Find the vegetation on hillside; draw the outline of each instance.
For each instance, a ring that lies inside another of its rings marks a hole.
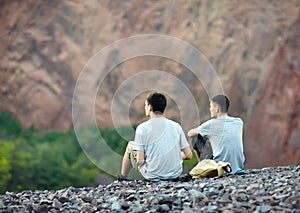
[[[33,126],[23,130],[18,120],[14,118],[10,112],[3,110],[0,114],[0,195],[8,191],[12,191],[17,192],[25,190],[29,190],[58,189],[70,186],[79,187],[86,186],[97,185],[97,175],[100,173],[105,174],[87,158],[85,154],[82,150],[78,142],[74,131],[62,132],[55,132],[39,133]],[[124,138],[121,137],[116,130],[106,129],[101,129],[100,132],[105,141],[109,141],[109,145],[113,150],[119,154],[123,154],[127,144]],[[195,165],[195,159],[184,164],[187,168]]]

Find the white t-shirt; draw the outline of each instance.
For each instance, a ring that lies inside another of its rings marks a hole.
[[[231,117],[226,115],[215,119],[211,119],[207,121],[202,124],[197,128],[200,135],[204,136],[208,136],[210,140],[213,152],[214,159],[216,162],[220,161],[227,162],[231,163],[232,173],[234,173],[239,170],[243,169],[245,159],[244,155],[243,146],[243,121],[239,118]]]
[[[189,146],[184,133],[180,125],[179,124],[164,117],[160,117],[158,118],[152,118],[145,122],[139,125],[136,130],[135,137],[132,150],[137,150],[145,152],[146,157],[146,161],[143,165],[138,167],[139,171],[145,179],[152,180],[176,179],[182,172],[182,159],[181,150]]]

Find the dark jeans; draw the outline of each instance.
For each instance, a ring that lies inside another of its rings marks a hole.
[[[192,137],[191,141],[193,149],[195,150],[200,157],[201,160],[206,159],[213,159],[213,154],[211,144],[209,140],[210,139],[206,137],[202,137],[199,133],[198,135]]]

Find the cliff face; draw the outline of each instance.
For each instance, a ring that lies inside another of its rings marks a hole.
[[[76,61],[79,56],[74,57],[78,51],[71,36],[72,22],[62,12],[63,8],[59,5],[55,3],[42,4],[42,2],[30,1],[26,2],[4,1],[1,7],[1,46],[0,50],[1,58],[1,79],[0,77],[1,88],[0,109],[8,109],[16,115],[25,127],[33,124],[40,130],[54,129],[58,130],[62,129],[65,130],[71,128],[70,98],[73,90],[75,69],[78,65]]]
[[[122,38],[138,34],[155,33],[175,36],[194,45],[206,56],[215,68],[224,88],[232,102],[231,114],[241,116],[246,124],[246,153],[250,155],[254,153],[252,143],[259,143],[254,137],[268,126],[269,132],[263,134],[275,148],[279,144],[288,144],[285,156],[296,151],[299,144],[299,125],[296,121],[296,109],[297,89],[297,65],[300,60],[292,46],[299,45],[299,40],[291,36],[295,30],[295,21],[299,15],[299,0],[283,1],[206,1],[140,1],[136,0],[126,1],[105,0],[44,2],[31,0],[23,2],[5,0],[1,2],[0,17],[0,110],[7,109],[14,113],[20,120],[23,126],[27,127],[32,124],[41,131],[54,130],[67,130],[72,128],[71,108],[72,96],[77,79],[86,62],[102,48]],[[110,73],[100,89],[96,103],[96,119],[103,125],[112,126],[111,113],[111,100],[116,90],[127,78],[140,71],[160,68],[177,77],[190,89],[198,102],[201,118],[208,119],[207,100],[206,94],[200,83],[186,70],[172,62],[164,62],[160,59],[148,57],[127,62]],[[143,116],[142,97],[132,103],[130,117],[132,123],[139,123]],[[276,97],[285,97],[286,113],[280,113],[280,118],[276,115],[280,105]],[[180,121],[177,107],[171,106],[168,112],[171,118]],[[274,164],[282,164],[287,157],[275,159]],[[269,100],[273,103],[267,108],[262,100]],[[299,157],[290,157],[290,162],[299,162]],[[255,160],[252,156],[248,156],[250,166]],[[269,145],[263,145],[264,149],[268,151]],[[271,93],[273,87],[279,92]],[[292,83],[295,87],[288,86],[287,82]],[[276,155],[278,149],[272,149]],[[87,107],[82,103],[83,110]],[[291,58],[291,52],[296,55]],[[176,88],[175,84],[168,86]],[[286,70],[291,70],[289,75]],[[197,125],[191,122],[191,126]]]
[[[245,137],[247,154],[249,163],[249,166],[259,166],[276,165],[278,161],[287,164],[299,164],[300,160],[300,73],[300,18],[291,26],[283,45],[279,47],[268,82],[254,109],[252,117],[249,122]]]

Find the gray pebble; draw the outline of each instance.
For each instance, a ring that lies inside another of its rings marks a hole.
[[[250,170],[242,175],[231,175],[221,178],[195,179],[188,182],[163,181],[159,182],[127,181],[120,182],[116,181],[108,185],[100,185],[96,187],[86,187],[80,188],[70,187],[56,191],[44,190],[45,191],[38,190],[34,191],[28,190],[19,193],[7,192],[3,195],[0,195],[0,213],[5,212],[75,212],[143,212],[248,212],[299,212],[300,206],[300,177],[300,165],[294,166],[266,168],[261,170]]]

